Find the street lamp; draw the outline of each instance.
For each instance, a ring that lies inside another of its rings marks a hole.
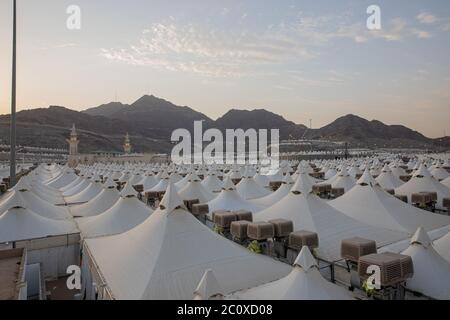
[[[13,0],[13,28],[12,61],[12,82],[11,105],[11,112],[10,135],[10,181],[11,187],[15,185],[16,181],[16,118],[16,0]]]

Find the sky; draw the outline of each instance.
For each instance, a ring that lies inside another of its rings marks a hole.
[[[297,123],[321,127],[349,113],[391,124],[403,124],[430,137],[439,137],[450,134],[450,0],[355,0],[331,1],[189,0],[129,0],[125,1],[95,0],[18,0],[18,60],[17,101],[19,110],[57,105],[79,110],[114,101],[132,103],[144,94],[152,94],[180,105],[187,105],[215,119],[233,108],[250,109],[265,108]],[[12,0],[0,0],[0,114],[10,113],[11,32]],[[366,23],[368,6],[374,4],[381,8],[381,30],[369,30]],[[67,26],[67,7],[77,5],[81,11],[81,29],[72,31]]]

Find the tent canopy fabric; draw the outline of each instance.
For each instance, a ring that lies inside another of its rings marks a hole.
[[[172,187],[167,190],[161,206],[143,223],[127,232],[119,235],[86,240],[85,244],[95,261],[116,299],[192,299],[193,294],[206,270],[212,269],[226,294],[279,279],[290,272],[291,267],[264,256],[258,255],[218,235],[202,224],[182,207],[183,203]]]

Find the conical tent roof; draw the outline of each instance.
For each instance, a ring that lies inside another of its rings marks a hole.
[[[373,187],[364,183],[358,184],[347,193],[340,197],[329,202],[331,206],[350,217],[373,226],[407,233],[410,235],[415,232],[419,226],[423,226],[429,231],[450,224],[450,217],[440,215],[436,215],[422,210],[405,203],[384,191],[378,186]]]
[[[443,198],[450,198],[450,189],[445,186],[432,177],[431,175],[424,165],[422,164],[418,170],[414,174],[412,178],[407,182],[395,190],[395,194],[400,195],[404,195],[408,197],[408,201],[411,203],[412,194],[416,193],[425,192],[437,192],[437,199],[436,208],[441,209],[447,209],[443,207]]]
[[[140,201],[130,192],[124,192],[113,206],[104,212],[98,215],[84,218],[77,219],[78,226],[84,238],[91,238],[117,234],[125,232],[135,227],[147,219],[152,214],[153,210]]]
[[[248,300],[347,300],[352,299],[350,293],[343,288],[329,282],[323,278],[318,269],[317,263],[315,259],[312,255],[307,246],[304,246],[294,264],[294,268],[289,275],[279,280],[257,287],[234,294],[233,298]]]
[[[211,192],[219,192],[222,190],[223,182],[218,178],[216,174],[209,174],[202,182],[202,184],[205,188]]]
[[[244,177],[236,186],[237,191],[242,198],[246,200],[248,200],[260,198],[264,197],[272,193],[268,190],[260,186],[252,177],[244,176]]]
[[[439,181],[444,180],[450,177],[450,173],[446,170],[440,166],[439,166],[432,170],[431,170],[430,174],[437,180]]]
[[[17,206],[8,210],[1,215],[0,216],[0,243],[34,239],[60,235],[71,234],[79,232],[76,227],[74,222],[66,220],[59,220],[49,219],[39,215],[30,210],[19,206]]]
[[[199,177],[195,174],[191,174],[189,183],[187,184],[178,192],[180,197],[184,200],[195,200],[199,199],[200,203],[205,203],[213,199],[214,195],[206,189],[203,186]]]
[[[380,175],[376,178],[376,182],[385,190],[393,190],[401,186],[404,182],[394,175],[389,167],[390,166],[385,165]]]
[[[79,177],[72,171],[74,170],[68,170],[63,174],[61,175],[57,178],[48,183],[49,186],[56,189],[59,189],[65,186],[66,186],[76,180]]]
[[[100,184],[101,183],[97,183],[93,182],[85,189],[79,193],[76,194],[72,196],[66,197],[64,197],[65,202],[68,204],[76,204],[88,202],[94,198],[103,190]]]
[[[305,230],[316,232],[319,237],[319,247],[317,252],[322,259],[329,261],[335,261],[340,259],[340,244],[342,240],[354,237],[362,237],[376,241],[378,246],[382,246],[388,244],[398,241],[407,237],[404,233],[392,231],[385,229],[370,226],[343,214],[315,195],[308,183],[301,183],[302,175],[298,179],[289,194],[272,206],[256,214],[253,220],[260,221],[267,221],[280,218],[293,221],[294,225],[294,230]]]
[[[251,200],[251,202],[259,206],[263,207],[267,207],[271,206],[279,201],[287,195],[291,189],[294,184],[294,181],[290,175],[291,174],[287,174],[284,178],[284,180],[282,184],[278,190],[262,198]]]
[[[93,199],[87,203],[75,206],[69,208],[71,214],[75,217],[89,217],[98,215],[106,211],[114,205],[119,199],[120,195],[116,188],[115,184],[112,179],[108,179],[104,189]]]
[[[194,300],[204,300],[219,299],[223,299],[223,295],[222,290],[212,270],[208,269],[206,271],[194,293]]]
[[[287,274],[291,267],[264,256],[255,254],[213,232],[184,209],[182,201],[171,186],[167,191],[159,209],[154,212],[148,219],[134,229],[120,235],[86,240],[85,245],[101,272],[114,298],[119,299],[191,299],[206,269],[212,269],[225,294],[279,279]]]
[[[70,197],[80,193],[81,192],[89,187],[92,183],[86,178],[84,178],[81,182],[72,188],[71,188],[68,190],[62,192],[63,197]]]
[[[450,229],[449,232],[445,235],[434,242],[434,247],[439,254],[445,259],[450,262]]]
[[[34,213],[46,218],[57,220],[66,220],[72,218],[67,209],[62,207],[58,207],[41,199],[32,192],[21,188],[21,191],[13,190],[9,196],[3,199],[0,203],[0,215],[10,209],[16,206],[21,207],[28,208],[32,208]]]
[[[335,177],[337,178],[333,179],[333,180],[331,184],[332,188],[343,188],[344,192],[348,192],[351,188],[355,186],[355,179],[351,177],[346,168],[344,166]]]
[[[230,211],[239,210],[248,210],[254,213],[262,210],[262,207],[256,205],[251,202],[244,199],[238,194],[234,185],[229,176],[227,176],[224,181],[223,189],[219,195],[214,199],[208,202],[208,205],[210,214],[215,211],[220,210],[232,210]]]
[[[437,253],[431,244],[431,241],[423,228],[419,228],[411,240],[411,244],[409,248],[402,252],[402,254],[411,256],[413,261],[414,271],[413,277],[406,282],[406,287],[414,291],[420,292],[430,297],[437,299],[450,299],[450,263],[447,261]]]
[[[448,188],[450,188],[450,177],[446,179],[441,182],[442,184]]]

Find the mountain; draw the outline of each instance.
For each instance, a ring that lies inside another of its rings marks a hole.
[[[222,130],[229,129],[235,129],[240,128],[246,130],[252,128],[257,130],[262,129],[280,129],[280,139],[288,139],[291,137],[295,137],[300,138],[307,129],[304,125],[298,125],[293,122],[287,120],[281,116],[263,109],[258,109],[250,111],[232,109],[223,116],[216,120],[215,125],[218,128]]]
[[[433,141],[418,132],[401,125],[388,125],[376,120],[369,121],[363,118],[351,114],[339,118],[330,124],[319,129],[309,131],[306,136],[311,139],[325,139],[337,141],[346,141],[358,146],[381,147],[419,147],[433,144]]]
[[[205,127],[211,126],[214,122],[205,115],[186,106],[177,106],[170,102],[153,96],[145,95],[129,106],[115,103],[85,110],[83,113],[94,115],[99,115],[113,119],[118,119],[132,125],[134,129],[143,135],[160,139],[170,139],[170,135],[175,129],[182,128],[188,129],[193,133],[193,121],[205,121]]]
[[[122,144],[126,133],[129,132],[134,142],[134,150],[139,151],[145,151],[152,150],[158,152],[164,152],[170,148],[171,144],[165,140],[160,141],[145,136],[135,129],[132,123],[128,123],[119,119],[112,119],[100,116],[93,116],[84,113],[71,110],[63,107],[53,106],[45,109],[26,110],[17,113],[17,141],[18,145],[37,146],[52,148],[67,148],[67,144],[66,139],[72,124],[76,124],[77,129],[82,143],[80,143],[80,152],[84,153],[102,151],[122,151]],[[2,137],[3,143],[8,143],[9,139],[9,131],[10,115],[0,116],[0,137]]]
[[[101,105],[97,107],[91,108],[83,112],[85,113],[94,116],[99,116],[110,117],[115,113],[120,111],[130,106],[126,105],[119,102],[112,102],[110,103]]]
[[[194,120],[203,120],[205,130],[212,127],[222,129],[266,129],[279,128],[281,140],[302,138],[349,142],[352,147],[450,148],[450,138],[430,139],[416,131],[400,125],[388,125],[376,120],[369,121],[363,118],[353,115],[344,116],[319,129],[308,129],[304,126],[287,120],[281,116],[263,109],[249,111],[233,109],[214,121],[205,115],[187,106],[178,106],[166,100],[146,95],[130,105],[114,102],[79,112],[62,107],[52,106],[48,108],[22,111],[17,113],[18,133],[18,145],[67,148],[66,140],[71,126],[75,123],[80,136],[80,152],[85,153],[99,151],[121,151],[124,137],[127,132],[130,134],[134,150],[138,152],[160,152],[169,153],[173,145],[169,141],[174,129],[183,128],[192,131]],[[0,142],[7,143],[9,139],[9,115],[2,115],[0,119]]]

